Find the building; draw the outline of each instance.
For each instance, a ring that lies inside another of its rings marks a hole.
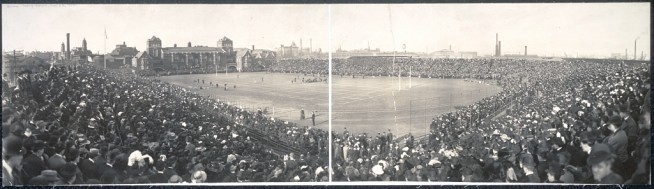
[[[296,42],[292,42],[290,46],[285,46],[282,44],[278,50],[279,59],[280,58],[294,58],[299,56],[300,54],[299,47],[294,43]]]
[[[87,47],[87,43],[85,39],[83,39],[82,43],[82,47],[77,47],[72,50],[71,55],[71,62],[74,63],[80,63],[80,64],[92,62],[92,58],[94,57],[93,53]]]
[[[237,71],[242,72],[240,71],[246,70],[250,70],[247,68],[249,68],[252,61],[252,59],[251,50],[246,48],[237,48],[236,50],[235,48],[236,54],[235,61],[237,65]]]
[[[149,55],[148,51],[142,51],[138,53],[132,58],[132,67],[138,69],[144,70],[147,69],[151,69],[151,65],[150,60],[153,58]]]
[[[271,67],[273,64],[277,62],[277,54],[275,51],[262,49],[255,49],[253,48],[252,52],[251,50],[251,55],[253,59],[252,65],[248,66],[250,70],[264,70]]]
[[[138,51],[135,47],[127,47],[126,43],[124,41],[123,44],[117,44],[115,49],[110,53],[104,56],[104,60],[105,61],[96,61],[95,63],[101,66],[106,62],[106,68],[113,69],[115,69],[127,66],[131,66],[132,64],[132,59],[137,55]]]
[[[219,69],[223,70],[227,69],[234,70],[241,70],[243,63],[237,64],[236,52],[233,47],[233,41],[225,36],[217,41],[217,47],[197,46],[193,46],[189,41],[186,47],[178,47],[176,44],[172,47],[162,47],[161,39],[154,36],[147,40],[147,51],[149,56],[141,55],[147,58],[147,63],[137,60],[136,65],[140,63],[139,69],[153,69],[159,71],[185,69],[195,69],[199,68],[210,69]]]

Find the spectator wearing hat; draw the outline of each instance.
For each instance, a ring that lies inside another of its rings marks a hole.
[[[183,179],[179,176],[178,175],[174,175],[172,176],[168,179],[168,183],[183,183]]]
[[[155,172],[155,173],[149,176],[149,180],[154,183],[166,183],[170,177],[166,177],[165,173],[164,175],[165,167],[165,163],[161,161],[157,161],[155,164],[155,166],[153,168]]]
[[[614,167],[619,170],[615,170],[619,173],[624,173],[623,166],[628,158],[627,146],[628,144],[628,137],[625,131],[619,128],[620,121],[622,121],[619,116],[615,115],[610,118],[610,121],[607,126],[607,129],[611,131],[611,134],[604,139],[604,143],[608,145],[613,149],[616,156],[615,160],[616,166]]]
[[[55,153],[46,161],[49,168],[54,170],[58,170],[66,164],[66,160],[64,158],[62,154],[64,154],[65,150],[65,146],[60,144],[55,146]]]
[[[26,150],[23,147],[23,142],[21,138],[12,134],[11,134],[3,139],[3,173],[3,186],[14,186],[23,185],[19,172],[21,169],[21,164],[24,154]]]
[[[89,180],[87,179],[98,179],[95,163],[95,159],[99,156],[99,150],[96,148],[92,148],[89,150],[89,154],[87,158],[81,160],[81,161],[78,166],[87,181]]]
[[[51,186],[56,184],[56,183],[60,182],[60,178],[58,176],[57,172],[53,170],[43,170],[39,175],[29,180],[28,185],[38,185],[43,186],[47,185]]]
[[[588,159],[588,163],[591,167],[593,177],[596,182],[602,184],[623,184],[624,180],[621,176],[613,172],[612,168],[614,161],[616,157],[609,145],[601,143],[596,143],[593,147]]]
[[[67,163],[59,170],[59,174],[61,178],[61,180],[60,181],[55,184],[57,185],[65,185],[82,184],[81,179],[77,179],[77,167],[75,164],[71,163]]]
[[[76,169],[76,183],[83,183],[86,179],[83,174],[79,168],[79,163],[80,155],[79,150],[73,148],[69,150],[68,151],[65,158],[67,162],[67,163],[75,165]]]
[[[524,172],[524,176],[520,179],[520,182],[533,183],[540,183],[541,181],[539,176],[537,172],[535,172],[535,164],[533,156],[530,154],[523,154],[520,159],[519,164],[520,166]]]
[[[33,142],[30,148],[31,150],[27,152],[27,154],[23,157],[22,164],[22,173],[23,183],[28,183],[29,180],[34,177],[41,174],[43,170],[49,169],[48,168],[45,163],[44,153],[44,149],[45,145],[43,141],[38,140]]]
[[[203,171],[196,171],[192,174],[191,183],[204,183],[206,181],[207,177],[206,173]]]

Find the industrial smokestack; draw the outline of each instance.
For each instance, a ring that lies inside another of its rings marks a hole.
[[[252,45],[252,50],[255,50],[255,45]]]
[[[495,56],[501,56],[499,55],[500,53],[499,38],[499,34],[497,33],[495,33]]]
[[[449,45],[449,51],[452,51],[451,45]]]
[[[623,59],[627,60],[628,58],[628,52],[626,47],[625,50],[625,58]]]
[[[310,50],[309,52],[311,55],[312,51],[312,38],[310,38]]]
[[[67,33],[66,36],[67,40],[66,47],[66,60],[70,60],[70,33]]]
[[[527,56],[528,55],[527,52],[527,46],[525,46],[525,48],[524,55]]]
[[[189,41],[187,46],[189,47],[192,47],[192,43],[190,42]]]
[[[300,54],[303,54],[303,50],[302,37],[300,40]]]

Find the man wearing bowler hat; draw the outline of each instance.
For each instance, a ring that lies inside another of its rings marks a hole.
[[[2,182],[3,186],[10,186],[23,185],[22,181],[19,175],[20,167],[25,151],[27,151],[23,147],[23,142],[21,138],[10,134],[10,136],[3,138],[3,146],[2,150],[3,160],[2,164],[3,168],[3,180]]]
[[[31,146],[31,150],[25,155],[22,161],[22,170],[23,182],[26,183],[32,178],[41,174],[43,170],[48,169],[47,165],[46,167],[44,156],[43,156],[45,144],[43,141],[38,140],[33,142]]]
[[[613,162],[616,158],[616,156],[609,145],[601,143],[596,143],[593,147],[587,161],[590,166],[592,171],[593,177],[598,183],[603,184],[622,184],[624,181],[622,177],[612,171]]]

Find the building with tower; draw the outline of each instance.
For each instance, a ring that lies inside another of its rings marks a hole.
[[[139,69],[151,69],[159,71],[185,69],[197,69],[199,68],[209,70],[225,70],[225,69],[237,71],[241,70],[244,63],[237,64],[236,59],[236,53],[233,46],[233,41],[226,37],[219,39],[216,47],[200,46],[194,46],[189,41],[186,46],[179,47],[175,45],[172,47],[162,47],[162,40],[154,36],[147,40],[147,53],[139,53],[136,57],[136,61],[131,64]]]

